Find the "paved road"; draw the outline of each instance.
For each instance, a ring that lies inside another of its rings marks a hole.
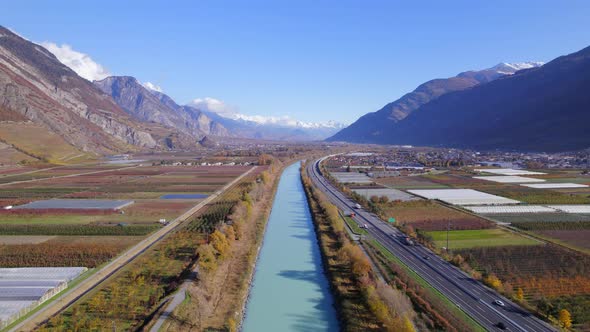
[[[256,165],[249,170],[238,177],[196,205],[176,219],[143,240],[119,256],[87,279],[82,282],[56,299],[50,304],[32,315],[22,322],[9,330],[11,331],[30,331],[47,320],[65,309],[123,267],[162,239],[184,221],[206,205],[208,204],[228,189],[257,168]]]
[[[410,246],[404,244],[403,239],[404,235],[400,231],[384,222],[375,215],[362,209],[356,209],[355,221],[361,225],[367,224],[369,234],[435,288],[443,294],[489,331],[502,331],[496,326],[500,322],[504,323],[510,331],[557,331],[553,327],[542,321],[520,307],[474,279],[422,246],[418,245]],[[319,164],[326,157],[308,165],[307,171],[314,184],[327,195],[331,202],[344,211],[352,211],[356,203],[340,192],[321,175]],[[493,302],[498,299],[505,303],[505,307],[496,306]]]

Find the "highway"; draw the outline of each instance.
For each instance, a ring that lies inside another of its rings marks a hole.
[[[412,246],[403,243],[404,234],[396,228],[392,227],[373,214],[362,209],[355,209],[355,202],[343,194],[326,179],[322,175],[319,165],[326,157],[307,165],[307,173],[316,187],[325,193],[329,200],[343,211],[353,211],[357,214],[353,219],[360,225],[367,225],[369,235],[377,241],[430,284],[453,302],[488,331],[503,331],[497,326],[501,321],[509,331],[557,331],[556,329],[531,314],[517,305],[481,283],[419,244]],[[494,304],[495,299],[504,302],[505,308]]]

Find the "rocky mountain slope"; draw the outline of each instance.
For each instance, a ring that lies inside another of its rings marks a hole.
[[[112,98],[104,94],[90,82],[82,78],[69,68],[61,63],[57,58],[43,47],[24,39],[5,28],[0,27],[0,108],[5,118],[14,123],[32,122],[45,131],[57,134],[68,144],[82,152],[100,154],[113,153],[140,148],[156,148],[164,146],[167,138],[175,133],[165,127],[151,123],[140,123],[130,116],[115,103]],[[28,144],[37,138],[23,136],[14,141],[4,142],[16,146]]]
[[[193,137],[195,142],[196,141],[206,135],[223,136],[227,136],[228,132],[222,125],[212,120],[205,114],[194,108],[187,106],[180,106],[173,101],[170,97],[160,92],[147,89],[133,77],[125,76],[111,76],[99,81],[95,81],[94,84],[105,93],[112,97],[118,105],[130,115],[144,122],[154,122],[174,129],[180,132]]]
[[[490,82],[500,77],[513,74],[518,70],[537,67],[543,64],[538,62],[512,64],[502,63],[491,68],[479,71],[468,71],[451,78],[431,80],[417,87],[414,91],[403,96],[399,99],[386,105],[378,111],[364,115],[355,122],[329,139],[333,141],[345,141],[359,143],[387,143],[390,129],[398,122],[402,120],[422,106],[443,95],[451,92],[465,90],[484,83]]]

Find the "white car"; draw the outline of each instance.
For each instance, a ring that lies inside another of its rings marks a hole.
[[[501,307],[505,307],[505,305],[503,301],[499,300],[495,300],[494,303],[495,304]]]

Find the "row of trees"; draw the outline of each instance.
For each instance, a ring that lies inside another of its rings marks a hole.
[[[0,235],[33,235],[64,236],[139,236],[146,235],[161,227],[156,224],[150,224],[122,226],[114,225],[86,225],[64,224],[57,224],[53,225],[45,224],[6,224],[0,226]]]
[[[415,316],[411,302],[403,293],[380,281],[376,277],[369,260],[359,246],[352,243],[346,233],[344,222],[340,216],[336,207],[328,201],[322,193],[314,189],[303,167],[302,172],[302,180],[308,196],[308,200],[311,206],[324,260],[328,265],[330,279],[338,301],[345,330],[372,330],[376,329],[390,331],[415,331],[413,320]],[[360,295],[355,298],[354,294]]]

